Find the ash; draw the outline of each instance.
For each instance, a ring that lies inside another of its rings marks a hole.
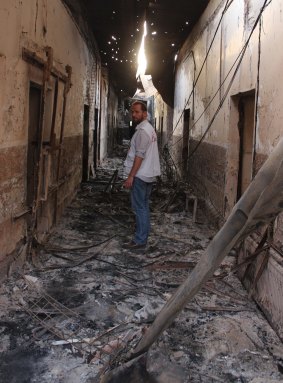
[[[128,353],[133,349],[176,288],[184,281],[193,268],[216,231],[199,202],[196,217],[192,217],[192,205],[185,211],[185,191],[181,188],[176,189],[172,183],[160,180],[153,191],[151,209],[152,230],[147,249],[135,252],[123,249],[123,243],[131,239],[134,228],[134,217],[130,208],[129,193],[122,188],[121,158],[107,159],[98,170],[95,178],[82,185],[77,197],[67,209],[60,222],[44,242],[35,241],[32,255],[21,270],[16,270],[0,288],[0,350],[1,354],[0,379],[2,383],[22,383],[26,382],[43,383],[84,383],[99,382],[105,373],[122,366],[127,360]],[[236,253],[228,255],[213,276],[151,348],[141,366],[113,382],[155,382],[164,383],[201,382],[278,383],[283,381],[283,348],[282,343],[254,302],[248,298],[248,294],[237,278]]]

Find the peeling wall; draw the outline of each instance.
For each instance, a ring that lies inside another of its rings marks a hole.
[[[155,126],[158,136],[158,142],[160,147],[162,147],[170,142],[172,132],[173,110],[169,105],[164,102],[160,94],[158,92],[154,98],[154,116]]]
[[[277,142],[282,133],[281,123],[283,116],[281,101],[283,94],[281,83],[282,72],[280,68],[282,59],[281,38],[283,30],[283,22],[281,17],[283,2],[271,2],[263,12],[261,30],[258,23],[252,34],[243,59],[233,81],[232,76],[236,66],[238,57],[251,32],[264,1],[233,0],[224,14],[220,23],[226,1],[215,0],[210,2],[201,19],[183,46],[178,57],[176,74],[173,131],[173,145],[172,149],[178,164],[183,131],[183,109],[190,109],[191,113],[190,130],[190,137],[192,141],[198,141],[202,139],[209,145],[222,147],[226,152],[226,162],[223,167],[226,180],[225,189],[218,189],[222,196],[222,203],[217,205],[223,214],[230,212],[236,200],[236,196],[239,149],[238,118],[237,104],[233,105],[233,99],[254,90],[256,109],[254,151],[255,164],[254,169],[254,174]],[[216,116],[217,108],[223,104]],[[198,83],[193,86],[195,79]],[[215,33],[215,40],[211,45]]]
[[[30,86],[43,87],[43,70],[27,62],[22,56],[23,48],[35,53],[41,60],[46,61],[45,47],[50,46],[53,51],[53,68],[67,76],[66,65],[72,66],[71,88],[67,95],[63,140],[60,146],[60,133],[62,125],[64,84],[59,81],[53,148],[48,155],[51,159],[51,169],[48,181],[49,186],[47,199],[39,203],[37,210],[37,229],[39,236],[46,234],[75,194],[82,178],[82,152],[84,105],[89,105],[89,119],[90,139],[89,144],[90,158],[93,157],[93,139],[90,133],[94,131],[95,109],[99,108],[101,122],[100,133],[102,141],[100,157],[104,157],[107,150],[107,135],[104,117],[107,104],[103,98],[108,96],[106,91],[102,91],[102,100],[100,99],[101,77],[100,58],[87,45],[66,6],[59,0],[2,0],[0,6],[0,118],[1,122],[0,137],[0,157],[1,161],[0,184],[0,274],[4,274],[13,254],[13,259],[17,258],[19,247],[27,241],[27,231],[30,214],[24,213],[31,207],[27,205],[27,157],[30,114],[29,110]],[[43,139],[48,141],[54,105],[55,78],[51,77],[48,82]],[[58,147],[61,147],[59,177],[58,182],[53,182],[58,160]],[[106,79],[103,89],[108,86]],[[47,142],[47,147],[52,144]]]
[[[189,138],[189,159],[188,164],[189,174],[200,180],[205,187],[212,202],[222,216],[228,216],[237,200],[244,191],[244,182],[249,183],[269,155],[283,133],[283,114],[282,59],[283,53],[282,46],[283,24],[282,12],[283,0],[267,2],[267,6],[259,16],[265,0],[236,0],[232,1],[212,0],[179,52],[176,67],[175,98],[172,143],[171,151],[179,168],[182,168],[182,154],[184,118],[184,109],[190,109]],[[282,287],[283,274],[278,261],[282,256],[277,254],[277,258],[272,256],[254,294],[255,298],[263,308],[277,329],[283,326],[283,309],[278,300],[280,294],[274,293]],[[278,224],[273,231],[278,248],[282,249],[283,237],[282,230]],[[273,288],[268,284],[273,279]],[[282,217],[278,217],[278,222],[282,222]],[[241,60],[241,52],[245,52]]]
[[[109,85],[108,80],[108,73],[106,69],[102,67],[101,93],[101,110],[100,131],[100,160],[102,161],[106,158],[107,154],[108,130],[107,132],[108,120],[108,108],[107,110],[108,102]]]
[[[255,260],[239,268],[239,272],[238,274],[250,295],[254,297],[262,309],[268,319],[272,324],[278,335],[283,339],[283,302],[282,298],[283,278],[283,267],[282,256],[272,247],[267,250],[269,251],[264,250],[258,254]],[[259,238],[257,233],[246,239],[241,247],[238,261],[241,263],[245,261],[247,257],[251,257],[256,250],[258,250]],[[268,260],[256,284],[254,282],[256,276],[267,256]],[[278,244],[275,238],[274,245]],[[281,224],[279,222],[274,225]]]
[[[108,114],[107,121],[108,141],[107,145],[108,149],[108,154],[111,154],[112,150],[113,149],[117,146],[118,140],[118,99],[115,92],[114,88],[110,85],[109,88],[108,101],[107,106]]]

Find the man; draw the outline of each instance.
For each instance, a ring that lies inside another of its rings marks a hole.
[[[124,164],[125,173],[127,174],[127,178],[124,183],[124,187],[131,190],[131,203],[136,219],[136,229],[134,237],[132,241],[124,245],[124,248],[133,249],[138,249],[145,248],[150,230],[150,221],[149,200],[152,188],[152,184],[156,181],[156,176],[160,176],[160,166],[156,134],[152,126],[147,119],[147,107],[142,101],[135,101],[132,105],[131,109],[132,115],[132,121],[137,124],[135,133],[132,138],[130,148]]]

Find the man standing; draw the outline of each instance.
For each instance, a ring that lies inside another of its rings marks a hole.
[[[124,183],[124,187],[131,190],[131,203],[136,219],[136,229],[134,237],[132,241],[124,245],[124,248],[133,249],[140,249],[146,246],[148,237],[150,230],[150,221],[149,200],[152,188],[152,184],[156,181],[156,176],[160,176],[160,166],[156,134],[152,126],[147,119],[147,107],[142,101],[135,101],[132,105],[131,109],[132,115],[132,121],[137,124],[136,130],[131,140],[130,148],[124,164],[125,173],[127,174],[127,178]]]

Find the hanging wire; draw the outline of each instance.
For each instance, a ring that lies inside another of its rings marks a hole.
[[[193,125],[193,128],[203,115],[212,102],[218,94],[235,66],[236,67],[230,80],[226,90],[222,97],[216,110],[205,131],[200,140],[195,147],[186,160],[184,160],[174,163],[173,158],[169,150],[180,141],[182,137],[170,145],[166,145],[165,150],[161,155],[172,158],[171,168],[171,172],[175,172],[177,176],[177,182],[180,183],[180,177],[178,169],[185,161],[189,162],[202,143],[213,123],[216,117],[221,109],[234,81],[239,69],[251,38],[259,22],[260,22],[260,32],[261,30],[261,19],[264,9],[270,4],[272,0],[265,0],[263,5],[255,22],[247,40],[237,57],[227,74],[207,106],[200,116],[198,118]],[[222,213],[218,209],[213,202],[208,191],[205,187],[199,188],[200,182],[195,176],[190,175],[190,187],[192,187],[205,199],[209,206],[210,211],[218,222],[218,224],[223,224],[224,220]],[[222,20],[225,12],[232,2],[226,4],[221,19]],[[185,107],[172,133],[172,136],[184,112]],[[190,96],[192,95],[199,76],[197,78]],[[258,64],[258,77],[259,73],[260,58]],[[257,84],[257,93],[259,90],[259,84]],[[258,92],[257,94],[257,104],[258,102]],[[260,46],[259,48],[259,56],[260,54]],[[259,76],[256,80],[259,81]],[[207,60],[207,54],[205,60]],[[185,106],[186,106],[189,100],[188,100]],[[210,49],[212,44],[211,44],[209,48]],[[216,32],[214,36],[215,39]],[[203,65],[201,69],[203,69]]]
[[[262,19],[260,19],[259,27],[258,46],[258,54],[257,73],[257,79],[256,94],[255,113],[255,129],[257,129],[258,119],[258,112],[259,92],[260,73],[261,53],[261,41],[262,23]],[[255,164],[256,144],[256,140],[254,140],[253,160],[253,165],[254,163],[253,170],[253,175],[254,177],[256,169],[255,168]]]
[[[229,0],[227,0],[225,6],[218,24],[216,29],[209,47],[206,53],[206,55],[202,64],[200,70],[196,79],[193,85],[193,88],[187,100],[179,118],[173,129],[172,133],[171,131],[171,136],[173,136],[173,134],[177,127],[185,111],[186,107],[188,104],[194,92],[194,90],[202,72],[213,44],[217,34],[218,30],[221,25],[224,15],[234,0],[231,0],[229,4]],[[191,53],[190,51],[189,55]]]
[[[264,10],[267,5],[267,0],[265,0],[263,5],[255,22],[247,40],[226,76],[217,90],[207,107],[202,113],[195,123],[193,124],[192,129],[202,116],[218,93],[224,84],[235,65],[236,67],[229,83],[225,92],[222,97],[218,106],[212,118],[209,122],[207,127],[201,138],[193,150],[189,155],[187,161],[189,161],[202,143],[207,134],[211,127],[216,117],[221,109],[234,81],[243,59],[247,48],[251,38],[261,18],[262,14]],[[175,145],[181,140],[179,139],[172,144],[169,149]],[[181,165],[184,161],[184,160],[177,163],[176,166]],[[270,0],[268,4],[272,1]]]
[[[171,183],[176,184],[180,178],[179,175],[177,167],[172,157],[168,148],[168,147],[167,143],[163,148],[161,154],[162,159],[162,163],[164,170],[162,174],[166,173],[165,174],[168,182],[173,182]]]

